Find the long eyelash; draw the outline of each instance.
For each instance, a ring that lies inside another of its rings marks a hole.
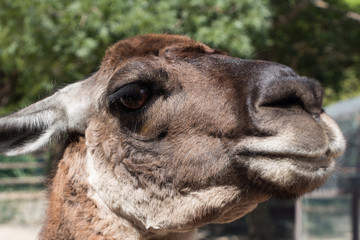
[[[125,106],[124,105],[120,100],[123,96],[132,91],[136,88],[143,88],[147,89],[148,94],[149,94],[147,102],[148,101],[152,98],[153,92],[152,88],[148,86],[148,84],[140,82],[133,82],[123,86],[119,89],[110,95],[108,97],[108,101],[110,108],[116,109],[120,109],[127,112],[137,112],[143,108],[146,104],[138,109],[132,109]]]

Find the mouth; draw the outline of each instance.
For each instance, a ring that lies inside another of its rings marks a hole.
[[[272,153],[261,153],[263,152],[255,153],[245,152],[241,152],[236,154],[236,158],[238,162],[243,163],[249,161],[253,161],[252,160],[260,162],[273,162],[271,166],[273,167],[275,166],[282,167],[284,164],[293,166],[292,170],[297,169],[297,171],[301,171],[311,173],[318,171],[332,171],[333,166],[335,163],[335,157],[328,153],[324,154],[320,156],[314,156],[308,155],[310,156],[291,155]]]
[[[267,153],[250,153],[237,153],[235,159],[236,163],[244,170],[247,177],[253,185],[257,186],[257,189],[277,197],[288,196],[298,196],[315,189],[325,182],[335,168],[335,158],[328,153],[319,157],[290,155],[282,155]]]

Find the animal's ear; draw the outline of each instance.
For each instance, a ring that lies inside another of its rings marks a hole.
[[[14,155],[19,155],[34,152],[42,149],[52,141],[57,140],[65,136],[70,132],[75,132],[84,133],[86,127],[86,123],[90,113],[89,109],[92,108],[91,103],[96,99],[90,99],[89,93],[87,89],[89,81],[94,77],[82,81],[68,86],[55,93],[55,94],[45,99],[35,103],[19,111],[0,119],[0,154],[9,156]]]

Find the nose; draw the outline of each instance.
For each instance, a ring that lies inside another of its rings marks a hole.
[[[263,71],[263,76],[259,78],[259,84],[257,84],[258,90],[257,98],[255,102],[257,108],[269,108],[288,111],[297,110],[301,110],[306,112],[315,117],[319,116],[322,110],[323,89],[318,81],[303,77],[298,76],[291,68],[278,64],[269,63],[267,70]]]

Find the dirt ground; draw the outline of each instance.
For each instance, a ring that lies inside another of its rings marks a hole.
[[[37,239],[37,235],[40,229],[40,226],[23,226],[8,224],[4,224],[6,225],[0,225],[0,239],[3,240],[35,240]]]
[[[37,235],[40,229],[40,226],[31,226],[27,225],[25,226],[10,224],[0,224],[0,240],[37,240]],[[224,240],[240,240],[243,238],[239,238],[235,236],[229,237],[222,237],[208,238],[204,232],[200,232],[197,237],[200,239]]]

